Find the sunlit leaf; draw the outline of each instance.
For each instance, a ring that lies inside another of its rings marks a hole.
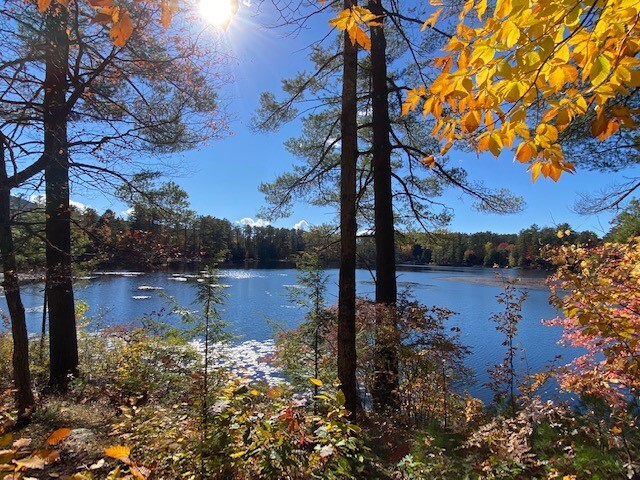
[[[129,456],[131,451],[130,447],[124,446],[113,446],[105,449],[105,455],[109,456],[109,457],[118,459],[125,458]]]
[[[114,23],[110,30],[110,36],[113,40],[114,45],[118,47],[123,47],[133,32],[134,28],[129,12],[125,10],[120,12],[118,21]]]
[[[50,445],[56,445],[65,438],[71,434],[71,429],[67,428],[61,428],[51,433],[51,435],[47,438],[46,442]]]

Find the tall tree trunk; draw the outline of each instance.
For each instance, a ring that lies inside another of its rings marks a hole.
[[[69,195],[69,161],[67,139],[67,119],[66,104],[69,39],[67,33],[67,9],[60,2],[53,3],[46,12],[47,52],[45,79],[44,114],[44,153],[47,159],[45,170],[46,194],[46,223],[45,227],[47,276],[46,285],[49,313],[50,369],[50,385],[54,388],[65,388],[69,377],[78,375],[78,355],[71,267],[71,233]]]
[[[375,297],[377,314],[375,333],[375,372],[373,390],[374,405],[382,409],[396,406],[398,386],[398,339],[395,306],[397,298],[393,206],[391,179],[391,151],[390,136],[391,126],[389,114],[386,56],[386,39],[383,27],[371,27],[371,55],[372,101],[373,160],[375,241],[376,249],[376,292]],[[383,10],[381,0],[369,0],[369,9],[383,21]]]
[[[10,316],[13,342],[13,374],[16,393],[16,404],[19,420],[26,421],[34,404],[34,398],[31,386],[31,380],[29,362],[29,344],[26,323],[25,310],[21,299],[15,252],[11,226],[10,197],[10,188],[0,188],[0,255],[2,263],[4,277],[3,286]],[[0,132],[0,183],[7,179],[7,172],[5,160],[5,136]]]
[[[358,153],[357,146],[357,46],[353,45],[345,33],[344,38],[341,126],[340,195],[340,215],[341,245],[339,282],[338,343],[338,374],[345,397],[345,407],[350,413],[350,419],[355,422],[358,403],[356,371],[356,330],[355,326],[356,306],[356,282],[355,278],[356,260],[356,165]],[[357,2],[353,0],[344,0],[344,9],[354,7]]]

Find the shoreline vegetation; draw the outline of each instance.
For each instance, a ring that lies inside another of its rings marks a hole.
[[[32,340],[32,368],[38,399],[30,425],[14,430],[9,389],[0,395],[0,412],[3,416],[1,471],[17,471],[25,478],[38,478],[38,474],[69,480],[174,479],[301,479],[313,478],[403,480],[486,478],[519,480],[529,479],[634,478],[639,467],[633,456],[640,444],[633,406],[583,396],[580,409],[540,399],[534,391],[550,372],[538,372],[532,376],[507,370],[495,378],[496,399],[489,403],[456,393],[467,374],[463,366],[444,354],[463,353],[445,322],[451,312],[438,308],[429,309],[410,301],[399,305],[404,348],[401,359],[406,377],[403,400],[398,410],[379,415],[367,408],[365,420],[356,426],[348,421],[341,393],[335,384],[335,329],[324,322],[336,313],[328,309],[320,318],[309,314],[297,329],[280,332],[274,341],[229,344],[222,340],[224,327],[212,309],[185,310],[184,322],[207,336],[194,342],[185,331],[152,322],[135,327],[108,326],[97,335],[85,328],[79,330],[80,376],[72,380],[66,393],[46,390],[47,352],[37,338]],[[361,394],[369,391],[371,352],[366,349],[375,309],[370,302],[360,301],[358,308]],[[508,283],[501,298],[506,311],[495,319],[506,323],[508,332],[516,332],[520,300]],[[515,412],[503,393],[508,375],[516,382]],[[0,355],[8,356],[10,336],[0,334]],[[193,283],[204,289],[216,275],[209,272]],[[468,281],[501,285],[501,279],[464,277]],[[313,300],[312,290],[299,289],[303,300]],[[2,378],[9,379],[7,362],[0,365]],[[80,308],[78,324],[91,322]],[[312,340],[317,327],[323,332],[318,344]],[[107,271],[103,274],[139,275],[143,273]],[[312,371],[317,351],[320,369]],[[144,284],[140,290],[159,288]]]

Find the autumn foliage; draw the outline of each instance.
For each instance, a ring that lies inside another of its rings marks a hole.
[[[549,258],[559,267],[550,284],[552,292],[551,302],[562,311],[563,316],[547,322],[552,325],[561,325],[564,329],[563,341],[569,345],[582,348],[585,352],[559,371],[560,384],[566,389],[605,398],[612,404],[623,404],[632,397],[637,397],[640,386],[640,287],[640,236],[628,243],[607,243],[600,247],[590,248],[575,246],[566,246],[553,250]]]
[[[123,47],[134,31],[134,25],[129,11],[126,7],[115,0],[86,0],[89,5],[95,9],[95,14],[91,22],[110,26],[109,34],[113,42],[116,47]],[[160,3],[161,9],[161,23],[166,29],[170,25],[172,18],[178,7],[178,0],[154,0]],[[70,0],[38,0],[38,8],[41,13],[46,12],[52,4],[58,4],[67,7]]]
[[[564,1],[499,0],[489,7],[487,0],[468,0],[460,13],[455,32],[444,48],[444,54],[433,63],[441,71],[431,85],[410,90],[407,94],[403,111],[407,112],[420,107],[425,116],[431,116],[436,120],[431,133],[444,141],[443,154],[458,140],[471,141],[478,152],[489,151],[497,157],[504,148],[516,147],[516,160],[528,164],[534,181],[540,174],[557,181],[562,172],[574,172],[574,164],[565,160],[562,144],[563,133],[579,118],[589,124],[591,136],[603,142],[622,128],[636,129],[635,112],[626,101],[640,84],[637,53],[640,49],[639,5],[632,0]],[[423,26],[433,26],[444,9],[439,0],[431,2],[438,8]]]

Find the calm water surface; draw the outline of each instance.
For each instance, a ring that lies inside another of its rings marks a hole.
[[[398,273],[399,289],[407,289],[415,299],[427,305],[444,306],[456,312],[451,325],[461,327],[461,341],[473,349],[468,363],[476,372],[476,386],[471,389],[473,393],[487,399],[488,393],[480,386],[487,380],[486,367],[501,362],[504,353],[503,340],[488,317],[501,310],[495,298],[502,290],[495,270],[474,268],[438,267],[402,267]],[[132,324],[137,318],[161,311],[168,321],[175,321],[176,317],[170,314],[173,308],[164,296],[171,296],[181,308],[195,310],[196,281],[191,276],[165,273],[135,274],[106,274],[102,272],[79,284],[76,290],[76,300],[87,302],[90,308],[88,315],[96,318],[95,325]],[[231,331],[243,340],[266,340],[272,336],[274,322],[287,328],[296,326],[306,313],[288,301],[287,286],[296,285],[297,271],[292,269],[225,269],[220,271],[219,283],[227,286],[225,304],[221,306],[221,315],[230,325]],[[577,353],[557,345],[561,330],[542,325],[541,320],[553,318],[557,313],[548,303],[548,291],[544,286],[542,273],[500,269],[499,274],[507,277],[522,276],[522,286],[530,286],[528,297],[523,307],[523,320],[519,326],[517,343],[525,350],[524,359],[519,365],[520,371],[539,371],[561,354],[566,361]],[[29,331],[34,334],[40,331],[42,312],[42,285],[23,286],[23,300],[27,309]],[[372,296],[375,290],[370,271],[358,270],[357,275],[358,295]],[[338,270],[328,270],[328,304],[337,304]],[[0,297],[0,309],[6,311],[5,299]]]

